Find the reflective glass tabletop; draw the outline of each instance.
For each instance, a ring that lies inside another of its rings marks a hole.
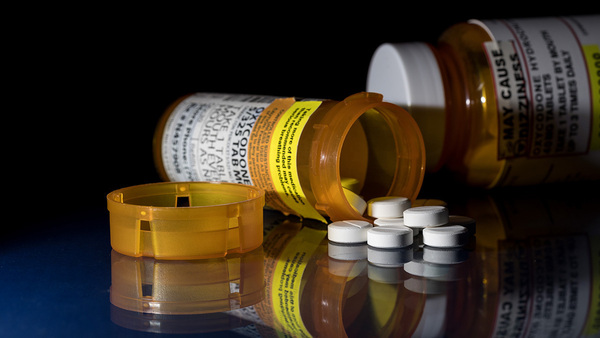
[[[416,234],[412,246],[396,249],[378,249],[365,244],[341,244],[328,241],[325,223],[285,216],[274,210],[264,210],[264,242],[258,249],[242,254],[231,254],[223,258],[180,261],[127,256],[111,250],[108,212],[104,209],[89,210],[53,221],[34,233],[18,232],[0,246],[0,297],[3,305],[0,311],[0,336],[165,336],[174,335],[270,337],[280,336],[349,337],[552,337],[597,336],[600,331],[600,201],[595,193],[598,184],[569,186],[551,186],[484,191],[474,190],[424,190],[419,198],[444,200],[451,215],[471,216],[476,222],[475,233],[464,246],[453,248],[436,248],[422,244],[422,234]]]

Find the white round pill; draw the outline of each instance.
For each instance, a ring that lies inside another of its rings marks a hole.
[[[427,227],[422,230],[423,238],[423,243],[426,245],[436,247],[456,247],[465,245],[467,243],[470,236],[469,230],[465,227],[460,225],[447,225],[449,226],[431,227]]]
[[[405,197],[388,196],[370,199],[367,203],[368,207],[367,208],[368,215],[375,218],[403,217],[403,212],[407,209],[411,207],[411,200]]]
[[[378,248],[399,248],[408,246],[413,243],[413,233],[410,228],[403,226],[380,226],[371,228],[367,232],[367,245]]]
[[[346,220],[334,222],[328,225],[328,239],[334,242],[343,243],[359,243],[367,241],[367,233],[368,229],[373,228],[372,224],[366,221],[360,220]]]
[[[406,226],[419,228],[439,226],[442,225],[447,224],[449,219],[448,208],[441,206],[423,206],[419,207],[415,207],[405,210],[403,214],[404,218],[404,222]]]
[[[404,226],[404,218],[378,218],[373,221],[374,226]]]
[[[454,215],[450,215],[449,218],[448,225],[460,225],[466,227],[469,231],[470,234],[475,234],[476,232],[476,221],[473,219],[469,217],[465,216]]]
[[[348,202],[352,207],[355,210],[361,215],[364,214],[364,213],[367,208],[367,202],[358,195],[349,189],[343,188],[343,191]]]

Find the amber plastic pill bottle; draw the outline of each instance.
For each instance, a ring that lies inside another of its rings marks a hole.
[[[366,90],[383,94],[385,100],[400,105],[410,112],[421,128],[427,151],[427,171],[436,172],[443,168],[470,185],[486,187],[600,179],[600,15],[588,16],[472,21],[455,24],[442,33],[435,45],[421,42],[395,44],[386,42],[376,50],[370,64]]]
[[[300,100],[268,96],[229,94],[197,93],[180,98],[169,107],[159,122],[154,140],[155,162],[162,179],[170,181],[218,181],[255,185],[265,189],[266,205],[288,214],[325,221],[364,218],[348,201],[357,195],[365,199],[388,195],[399,195],[415,199],[421,187],[425,170],[425,149],[420,129],[409,113],[399,106],[382,101],[381,94],[359,93],[340,101],[330,100]],[[344,189],[342,180],[350,177],[357,183],[352,189]]]

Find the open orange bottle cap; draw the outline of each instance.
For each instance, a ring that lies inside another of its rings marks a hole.
[[[112,249],[120,253],[134,257],[146,256],[161,259],[194,259],[222,257],[230,253],[242,253],[250,251],[260,246],[263,240],[263,209],[265,202],[265,191],[258,187],[233,183],[203,182],[166,182],[133,186],[113,191],[107,195],[107,207],[110,213],[110,232]]]

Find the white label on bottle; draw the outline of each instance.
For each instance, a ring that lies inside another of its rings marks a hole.
[[[500,159],[519,157],[534,158],[565,155],[584,154],[590,150],[593,114],[590,77],[580,35],[592,33],[581,27],[574,29],[576,21],[572,22],[557,18],[545,18],[541,19],[503,20],[484,22],[496,40],[484,44],[493,71],[499,115],[499,144],[498,155]],[[600,32],[596,32],[596,39],[600,38]]]
[[[506,160],[504,170],[496,185],[516,185],[600,179],[600,86],[600,15],[557,18],[542,18],[472,21],[487,30],[493,40],[484,44],[494,80],[498,113],[498,160]]]
[[[238,183],[251,185],[252,183],[248,169],[248,142],[255,122],[260,114],[276,97],[262,96],[215,94],[197,93],[185,99],[176,107],[167,120],[162,141],[162,156],[165,170],[170,180],[175,181],[214,181]]]

